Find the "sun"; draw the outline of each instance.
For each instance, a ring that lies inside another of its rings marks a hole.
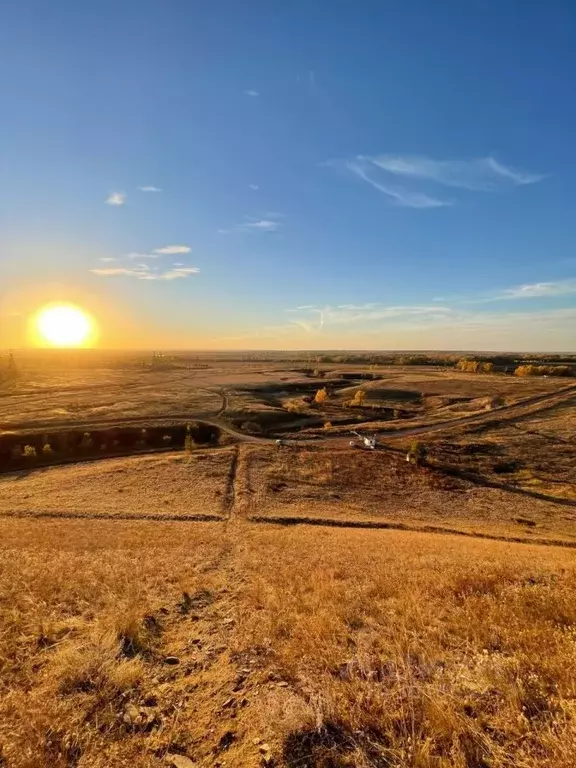
[[[44,306],[38,310],[33,319],[33,328],[35,338],[40,345],[47,345],[53,347],[64,348],[87,347],[93,343],[96,333],[96,325],[92,317],[86,312],[77,306],[70,304],[57,303]]]

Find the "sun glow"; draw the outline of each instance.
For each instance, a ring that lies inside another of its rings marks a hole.
[[[97,326],[92,317],[82,309],[72,304],[58,304],[45,305],[36,313],[33,319],[33,330],[35,342],[39,345],[63,348],[85,347],[92,346],[97,334]]]

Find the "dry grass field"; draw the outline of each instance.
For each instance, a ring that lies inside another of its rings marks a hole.
[[[415,766],[419,768],[505,766],[570,768],[576,748],[575,692],[576,674],[576,553],[570,550],[415,533],[261,526],[239,521],[213,523],[11,520],[1,522],[0,609],[0,752],[4,765],[21,768],[147,766]]]
[[[134,457],[126,459],[111,459],[96,463],[76,464],[60,467],[48,467],[31,472],[0,475],[0,513],[38,514],[45,513],[53,515],[143,517],[169,517],[210,516],[226,514],[229,503],[229,479],[236,459],[234,446],[209,452],[197,451],[191,456],[170,453],[159,457]]]
[[[576,451],[576,394],[568,379],[469,374],[446,368],[331,364],[312,371],[304,360],[170,357],[155,367],[135,355],[94,360],[52,357],[24,360],[17,379],[0,384],[0,766],[8,768],[214,767],[343,768],[570,768],[576,753]],[[351,429],[379,438],[376,451],[350,446]],[[415,440],[424,452],[419,464],[405,459]]]

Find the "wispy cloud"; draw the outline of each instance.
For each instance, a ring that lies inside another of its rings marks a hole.
[[[248,232],[272,232],[278,230],[281,225],[280,219],[284,218],[282,213],[274,211],[269,211],[260,218],[246,217],[246,221],[244,223],[237,225],[237,229],[238,229]]]
[[[95,268],[88,271],[100,277],[129,276],[139,277],[146,271],[137,266],[133,268],[120,267],[100,268]]]
[[[244,95],[251,97],[256,97],[261,96],[259,92],[253,89],[248,89],[244,91]]]
[[[389,306],[377,303],[357,304],[347,304],[331,306],[317,306],[309,305],[286,310],[291,316],[291,322],[299,325],[309,332],[319,332],[325,326],[367,323],[371,324],[381,321],[398,321],[409,322],[415,319],[422,321],[446,320],[454,315],[454,309],[445,306],[431,305],[395,305]]]
[[[525,284],[503,290],[486,300],[494,301],[501,300],[512,300],[553,297],[574,294],[576,294],[576,279],[571,278],[565,280],[553,282],[542,282],[530,284]]]
[[[168,245],[161,248],[154,249],[154,253],[162,255],[168,255],[185,254],[191,252],[191,247],[184,245]]]
[[[368,163],[361,159],[358,159],[347,164],[349,170],[381,192],[393,199],[397,205],[415,208],[435,208],[452,205],[452,201],[439,199],[418,191],[411,191],[383,181],[373,178],[373,170]]]
[[[99,260],[104,263],[116,262],[116,258],[112,257],[101,257]]]
[[[552,299],[563,296],[576,295],[576,278],[568,278],[563,280],[521,284],[519,285],[487,292],[474,294],[437,297],[432,300],[458,305],[484,304],[505,301],[512,301],[534,299]]]
[[[195,267],[174,267],[173,269],[161,272],[153,272],[142,275],[140,279],[147,280],[155,280],[170,281],[178,279],[185,279],[200,272],[199,268]]]
[[[170,281],[178,279],[185,279],[193,275],[198,274],[200,270],[196,267],[175,265],[170,270],[161,270],[144,264],[140,264],[130,268],[120,267],[91,269],[90,272],[95,275],[101,277],[132,277],[140,280],[155,281]]]
[[[361,179],[392,199],[396,205],[415,208],[436,208],[454,205],[456,201],[440,197],[420,188],[424,185],[431,186],[442,186],[477,192],[493,192],[509,188],[533,184],[542,180],[545,176],[518,170],[504,165],[491,156],[469,160],[435,160],[429,157],[408,155],[403,156],[383,155],[358,155],[354,158],[345,162],[344,167]],[[341,162],[329,162],[328,165],[342,166]]]
[[[125,193],[117,192],[112,192],[108,197],[105,202],[109,205],[116,206],[120,206],[124,204],[126,200],[127,196]]]
[[[255,184],[250,184],[249,183],[248,188],[254,191],[258,191],[259,190],[259,186]]]
[[[250,222],[240,225],[240,228],[247,230],[260,231],[267,231],[269,232],[277,230],[280,226],[280,222],[267,219],[264,219]]]
[[[158,187],[151,185],[147,185],[149,186],[138,186],[137,189],[142,192],[162,192],[162,189]]]
[[[466,161],[450,160],[436,160],[421,156],[404,156],[381,155],[368,157],[360,156],[358,160],[368,162],[390,174],[407,178],[433,181],[443,185],[475,191],[493,191],[506,186],[518,186],[532,184],[545,179],[543,175],[530,173],[513,169],[504,165],[491,156]]]

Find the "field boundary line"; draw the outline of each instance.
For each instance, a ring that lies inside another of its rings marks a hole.
[[[286,526],[306,525],[322,527],[386,530],[394,530],[419,533],[447,535],[514,543],[542,546],[556,546],[566,548],[576,549],[576,541],[567,541],[545,538],[526,539],[528,538],[478,532],[465,531],[457,529],[430,525],[412,526],[403,523],[353,520],[341,520],[329,518],[319,518],[288,516],[268,516],[256,515],[247,517],[246,521],[261,524],[270,524]]]
[[[100,520],[112,521],[117,520],[127,521],[180,522],[226,522],[226,518],[222,515],[206,514],[192,514],[184,513],[180,514],[140,513],[131,513],[121,512],[115,513],[99,512],[49,511],[27,510],[14,510],[12,511],[0,511],[0,518],[35,519],[47,518],[51,519]]]
[[[399,522],[386,522],[288,516],[266,516],[252,515],[242,519],[247,523],[292,527],[301,525],[347,529],[384,530],[443,535],[527,545],[576,549],[576,541],[572,541],[544,538],[529,539],[521,537],[467,531],[452,528],[428,525],[412,526]],[[51,511],[0,511],[0,518],[17,519],[83,520],[151,522],[192,522],[221,523],[225,525],[229,522],[229,518],[217,515],[186,514],[176,515],[113,513],[50,512]]]

